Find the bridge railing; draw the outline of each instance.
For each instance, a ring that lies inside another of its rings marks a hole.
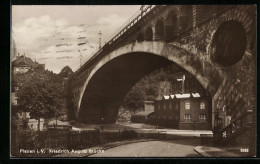
[[[125,22],[127,23],[125,23],[109,37],[108,41],[106,42],[105,43],[91,58],[87,59],[83,62],[83,65],[77,68],[75,72],[75,73],[80,71],[81,68],[86,64],[91,61],[98,55],[106,48],[114,42],[121,36],[129,29],[136,24],[139,20],[153,9],[156,5],[149,5],[145,7],[142,10],[138,11]]]
[[[215,132],[217,137],[215,142],[217,142],[219,144],[223,144],[229,140],[232,139],[232,135],[233,136],[241,129],[245,128],[249,126],[252,126],[252,120],[253,114],[252,116],[252,111],[248,110],[241,115],[241,116],[234,120],[227,126],[220,130],[216,130]],[[220,126],[221,128],[221,125]]]
[[[110,40],[106,43],[108,43],[115,40],[117,38],[123,34],[127,30],[131,27],[146,14],[156,5],[149,5],[145,7],[143,8],[145,9],[136,12],[133,16],[132,16],[121,26],[110,36],[108,40]]]

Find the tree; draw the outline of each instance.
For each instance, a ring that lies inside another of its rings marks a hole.
[[[35,71],[28,74],[27,73],[26,80],[23,84],[21,88],[17,91],[18,102],[18,106],[20,111],[30,112],[30,116],[38,120],[38,131],[40,128],[40,118],[45,118],[56,117],[60,115],[60,110],[64,107],[65,103],[63,86],[62,85],[63,81],[55,74],[51,72],[42,70],[38,70],[40,71]]]
[[[74,108],[72,100],[74,98],[72,98],[71,81],[72,80],[71,77],[73,75],[73,71],[72,70],[69,66],[65,66],[60,72],[58,75],[59,77],[63,79],[64,94],[66,101],[66,105],[64,109],[67,108],[65,109],[67,110],[62,112],[67,115],[67,118],[71,120],[72,119],[74,119],[74,113],[73,108]]]
[[[73,73],[72,69],[68,66],[65,66],[60,72],[58,75],[63,78],[69,78]]]

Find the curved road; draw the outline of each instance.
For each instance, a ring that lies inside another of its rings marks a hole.
[[[100,153],[89,156],[90,157],[200,157],[200,155],[193,150],[196,145],[197,147],[200,143],[200,139],[186,139],[184,140],[179,140],[157,141],[153,141],[141,142],[124,145],[109,149],[105,150],[104,153]]]

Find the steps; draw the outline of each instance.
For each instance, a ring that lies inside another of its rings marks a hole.
[[[231,120],[230,124],[226,125],[224,121],[225,117],[220,118],[220,114],[216,120],[217,124],[214,128],[213,144],[219,146],[237,146],[243,148],[251,148],[250,154],[254,151],[251,146],[255,147],[256,143],[254,143],[255,139],[255,135],[254,116],[253,112],[248,104],[247,105],[248,98],[243,97],[239,88],[239,81],[234,79],[226,81],[222,87],[222,90],[218,93],[218,97],[216,101],[217,107],[217,111],[220,111],[220,113],[226,115],[231,116]]]

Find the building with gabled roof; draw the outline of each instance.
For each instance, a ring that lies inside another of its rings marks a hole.
[[[131,121],[134,122],[143,122],[141,123],[147,122],[149,118],[153,116],[154,112],[154,101],[144,101],[144,111],[141,111],[136,113],[131,117]]]
[[[19,53],[18,54],[12,62],[12,77],[13,77],[18,73],[25,73],[29,70],[41,69],[45,69],[45,64],[39,64],[39,63],[35,61],[35,62],[30,58],[25,56],[25,54],[20,56]],[[28,126],[30,129],[37,130],[38,126],[38,120],[34,119],[31,119],[29,115],[29,112],[18,112],[18,117],[16,121],[17,127],[18,128],[23,128]],[[18,104],[16,93],[16,92],[19,88],[19,87],[13,80],[12,82],[11,99],[11,103],[13,106],[17,106]],[[40,125],[40,130],[44,130],[44,119],[41,118]]]
[[[35,61],[35,62],[30,58],[25,56],[25,53],[24,55],[18,56],[17,57],[13,62],[12,60],[12,70],[13,74],[20,73],[25,73],[29,70],[31,69],[33,70],[38,67],[43,67],[41,68],[45,69],[45,64],[39,64],[39,63]]]

